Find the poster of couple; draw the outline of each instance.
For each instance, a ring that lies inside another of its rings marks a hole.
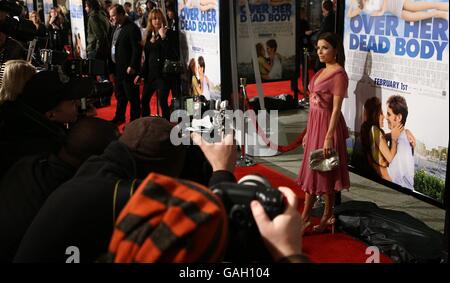
[[[187,82],[187,88],[190,96],[197,97],[201,97],[207,100],[219,100],[221,97],[220,45],[219,18],[219,0],[201,0],[197,1],[179,1],[178,11],[180,22],[180,42],[182,57],[188,69]]]
[[[349,97],[344,103],[342,111],[352,135],[348,142],[348,148],[352,167],[363,175],[374,179],[381,178],[416,193],[422,194],[442,203],[445,185],[449,137],[449,80],[448,65],[449,61],[448,34],[448,0],[346,0],[344,35],[344,44],[346,59],[345,67],[350,79],[348,93]]]
[[[237,51],[238,71],[239,77],[246,77],[248,83],[255,82],[255,77],[252,60],[252,52],[251,47],[256,49],[257,62],[262,81],[290,80],[295,77],[295,60],[296,52],[295,48],[296,20],[296,2],[292,0],[248,0],[250,12],[249,14],[246,9],[246,1],[240,0],[239,5],[235,5],[236,9],[235,14],[237,26]],[[254,38],[250,38],[249,26],[252,29]],[[248,13],[251,17],[248,20]]]

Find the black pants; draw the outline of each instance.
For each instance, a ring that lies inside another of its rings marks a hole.
[[[135,85],[131,76],[127,76],[126,78],[122,79],[117,79],[115,83],[115,91],[117,102],[115,117],[116,119],[125,121],[125,114],[128,101],[130,102],[130,121],[140,118],[140,109],[139,90],[139,86]]]
[[[163,92],[164,90],[164,81],[161,79],[156,79],[152,81],[145,81],[144,83],[144,87],[141,101],[142,107],[142,117],[146,117],[150,115],[151,113],[150,106],[150,102],[151,98],[156,91],[157,95],[157,98],[160,100]],[[161,105],[161,101],[157,102]],[[166,103],[167,105],[167,100]]]
[[[162,117],[168,120],[170,119],[170,111],[168,103],[168,98],[170,90],[167,83],[164,79],[159,78],[150,82],[146,81],[145,80],[143,93],[142,98],[142,116],[144,117],[150,115],[150,106],[149,106],[151,98],[155,92],[159,92],[157,94],[158,102],[162,112]]]

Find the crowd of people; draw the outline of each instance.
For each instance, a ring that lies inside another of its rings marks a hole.
[[[236,146],[232,135],[228,135],[219,143],[209,143],[196,133],[192,134],[193,146],[173,145],[169,138],[174,125],[167,120],[167,108],[162,104],[163,117],[149,117],[148,105],[139,105],[139,80],[144,80],[143,103],[147,103],[155,89],[163,93],[169,88],[164,84],[169,80],[161,74],[161,59],[173,56],[167,42],[173,33],[160,9],[150,10],[143,42],[139,28],[127,15],[124,7],[116,4],[108,8],[109,19],[95,0],[86,0],[88,16],[88,53],[91,58],[98,58],[110,51],[114,67],[114,81],[119,105],[113,122],[79,114],[80,99],[93,91],[94,83],[91,78],[81,77],[66,81],[57,71],[47,70],[38,71],[32,64],[19,58],[6,58],[0,89],[0,221],[4,227],[0,236],[0,262],[65,262],[67,258],[66,249],[74,245],[82,252],[82,262],[219,262],[224,260],[228,236],[228,214],[219,197],[207,188],[224,181],[237,182],[233,174],[236,156]],[[286,200],[286,210],[272,220],[258,201],[249,203],[258,230],[273,260],[283,262],[304,262],[308,259],[302,254],[301,223],[296,194],[288,188],[279,188]],[[116,122],[124,122],[124,111],[127,101],[131,102],[131,120],[121,135]],[[107,50],[102,40],[110,36],[111,43]],[[61,24],[54,12],[52,24]],[[199,57],[199,66],[204,69],[205,65]],[[141,63],[142,48],[145,59]],[[130,243],[135,247],[130,254]],[[143,225],[133,225],[137,221]]]
[[[175,16],[166,17],[153,1],[147,1],[147,11],[130,11],[131,4],[119,5],[106,0],[102,6],[97,0],[85,0],[85,9],[88,14],[87,27],[87,50],[89,58],[107,60],[115,86],[117,106],[113,121],[79,115],[80,100],[94,89],[94,81],[82,76],[65,82],[58,72],[50,70],[38,71],[30,63],[14,56],[21,53],[20,44],[0,31],[0,43],[9,41],[7,50],[1,45],[5,62],[0,88],[0,222],[0,262],[66,262],[66,248],[74,246],[81,250],[83,262],[223,262],[229,235],[228,213],[219,197],[208,188],[223,182],[237,182],[233,174],[236,160],[236,146],[232,135],[225,136],[219,143],[209,143],[196,133],[190,134],[194,146],[175,145],[170,141],[173,126],[168,120],[170,112],[167,99],[170,91],[175,95],[180,82],[177,76],[162,72],[165,59],[178,59]],[[318,60],[324,67],[316,73],[309,84],[310,104],[306,134],[303,139],[304,157],[320,148],[326,158],[337,152],[340,165],[332,171],[322,172],[308,166],[308,158],[303,159],[297,182],[305,192],[305,204],[302,215],[298,212],[298,198],[290,188],[280,187],[287,208],[271,220],[258,200],[249,204],[256,228],[274,262],[307,262],[302,250],[302,235],[310,230],[321,233],[334,228],[336,221],[333,211],[335,193],[350,187],[346,143],[349,133],[341,111],[342,102],[347,96],[348,80],[342,43],[334,32],[321,32],[317,39],[316,46]],[[403,130],[407,115],[406,103],[398,96],[388,100],[388,122],[393,142],[388,145],[385,134],[381,132],[382,122],[381,103],[375,98],[365,103],[365,131],[373,132],[383,158],[372,157],[391,180],[396,179],[394,155],[410,153],[411,134]],[[201,56],[189,63],[194,95],[200,95],[208,86],[204,60]],[[269,77],[278,63],[276,40],[268,40],[266,44],[270,62],[260,60],[259,65]],[[312,225],[311,212],[315,197],[322,194],[325,202],[323,214],[318,225]],[[49,14],[52,34],[64,30],[64,21],[56,7]],[[151,117],[149,102],[156,92],[162,111],[162,117]],[[125,122],[125,112],[130,101],[130,121],[120,135],[117,126]],[[30,14],[37,30],[42,29],[35,11]],[[333,7],[331,1],[325,1],[324,14]],[[364,143],[368,155],[371,140]],[[262,57],[263,44],[257,44]],[[142,96],[139,85],[142,81],[144,85]],[[200,82],[194,74],[199,71]],[[387,169],[385,163],[394,164]]]

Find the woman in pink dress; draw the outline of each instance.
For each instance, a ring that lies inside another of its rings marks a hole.
[[[323,195],[325,202],[324,212],[319,225],[314,226],[313,231],[322,232],[330,225],[334,234],[335,219],[333,213],[334,193],[350,187],[347,163],[346,139],[349,135],[346,124],[341,112],[341,107],[344,97],[347,97],[348,77],[343,67],[345,59],[343,47],[335,33],[324,33],[317,39],[317,53],[321,62],[326,64],[326,67],[317,72],[309,84],[310,98],[310,106],[306,134],[303,141],[304,155],[297,182],[305,192],[305,205],[302,215],[304,223],[303,231],[311,225],[310,216],[313,204],[313,196]],[[340,164],[338,168],[327,172],[314,171],[309,166],[309,156],[312,151],[322,148],[325,156],[329,156],[333,149],[339,154]]]

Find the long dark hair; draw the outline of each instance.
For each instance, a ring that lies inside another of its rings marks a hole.
[[[379,118],[382,112],[382,107],[380,99],[375,96],[366,100],[364,104],[364,108],[366,119],[367,120],[362,123],[360,132],[361,138],[361,143],[365,152],[370,152],[370,133],[372,126],[376,126],[384,135],[384,131],[380,127]]]
[[[345,55],[343,45],[341,41],[338,36],[335,33],[327,32],[326,33],[320,34],[317,40],[317,42],[320,40],[324,40],[328,42],[337,52],[336,53],[336,61],[340,66],[345,67]]]

